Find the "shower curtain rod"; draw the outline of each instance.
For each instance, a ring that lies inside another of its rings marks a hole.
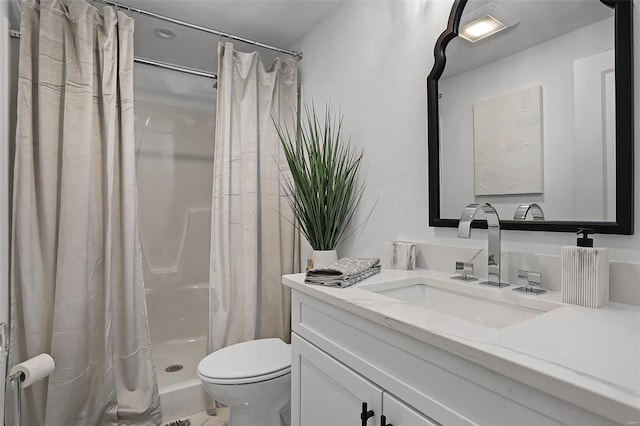
[[[199,76],[213,79],[217,80],[218,77],[217,74],[205,71],[187,67],[184,67],[164,62],[156,61],[145,58],[134,56],[134,62],[161,68]],[[20,38],[21,32],[14,30],[10,30],[10,36],[13,38]]]
[[[121,2],[110,0],[92,0],[94,1],[112,6],[118,8],[124,9],[132,12],[151,17],[167,22],[208,33],[249,44],[266,49],[276,51],[280,53],[284,53],[294,57],[299,60],[303,58],[303,52],[288,50],[269,45],[245,38],[206,27],[201,26],[184,21],[162,15],[120,3]]]

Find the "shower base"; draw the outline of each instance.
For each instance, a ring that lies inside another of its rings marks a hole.
[[[163,422],[171,421],[200,412],[205,411],[211,400],[205,391],[200,380],[197,376],[197,366],[200,360],[206,355],[206,337],[193,338],[195,339],[152,342],[153,351],[161,403]],[[164,371],[166,368],[181,364],[184,368],[171,372]]]

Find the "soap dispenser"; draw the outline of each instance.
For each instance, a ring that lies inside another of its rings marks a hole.
[[[594,308],[597,308],[607,303],[609,299],[609,250],[602,248],[593,248],[593,240],[588,235],[594,233],[592,229],[585,228],[578,230],[577,234],[582,236],[577,239],[577,246],[562,247],[562,276],[561,280],[562,302]]]

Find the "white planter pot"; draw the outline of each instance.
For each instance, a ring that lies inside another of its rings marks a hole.
[[[313,250],[311,255],[314,268],[322,268],[327,266],[337,261],[338,259],[336,250]]]

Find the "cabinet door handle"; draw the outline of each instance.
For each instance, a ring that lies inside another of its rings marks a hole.
[[[386,417],[385,415],[381,415],[380,420],[380,426],[393,426],[393,424],[389,423],[386,422]]]
[[[366,426],[367,424],[368,419],[374,416],[374,411],[372,410],[367,410],[367,403],[363,401],[362,406],[362,411],[360,416],[361,420],[361,424],[362,426]]]

